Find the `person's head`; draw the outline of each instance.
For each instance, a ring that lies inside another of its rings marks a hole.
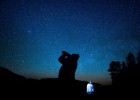
[[[72,59],[77,61],[79,58],[80,57],[79,54],[72,54]]]

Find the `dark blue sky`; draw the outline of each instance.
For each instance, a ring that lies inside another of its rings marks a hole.
[[[112,60],[123,61],[130,50],[136,54],[140,46],[140,10],[139,6],[140,0],[1,0],[0,3],[0,65],[10,69],[15,72],[19,74],[23,75],[27,77],[40,78],[48,77],[49,78],[56,78],[60,69],[61,65],[58,61],[58,57],[61,55],[61,51],[64,50],[68,51],[70,53],[77,53],[81,56],[78,61],[78,67],[76,71],[76,79],[97,82],[102,83],[100,84],[110,83],[111,81],[109,74],[107,71],[109,64]]]

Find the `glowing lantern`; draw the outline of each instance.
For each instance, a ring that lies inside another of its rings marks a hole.
[[[90,82],[88,83],[86,89],[87,87],[86,93],[88,94],[92,94],[94,91],[94,85]]]

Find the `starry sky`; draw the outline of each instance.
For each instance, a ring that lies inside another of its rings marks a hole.
[[[61,51],[64,50],[72,54],[76,53],[80,55],[78,62],[78,66],[76,72],[76,79],[81,80],[97,82],[103,84],[111,83],[111,79],[107,70],[111,61],[123,61],[130,50],[135,55],[140,47],[140,10],[139,3],[140,5],[140,0],[0,0],[0,65],[13,71],[17,73],[25,76],[31,78],[57,78],[59,70],[61,66],[57,58],[61,55]]]

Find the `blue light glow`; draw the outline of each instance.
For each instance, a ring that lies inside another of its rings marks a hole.
[[[87,87],[86,93],[89,94],[93,94],[94,90],[94,85],[90,82],[88,83],[86,89]]]

